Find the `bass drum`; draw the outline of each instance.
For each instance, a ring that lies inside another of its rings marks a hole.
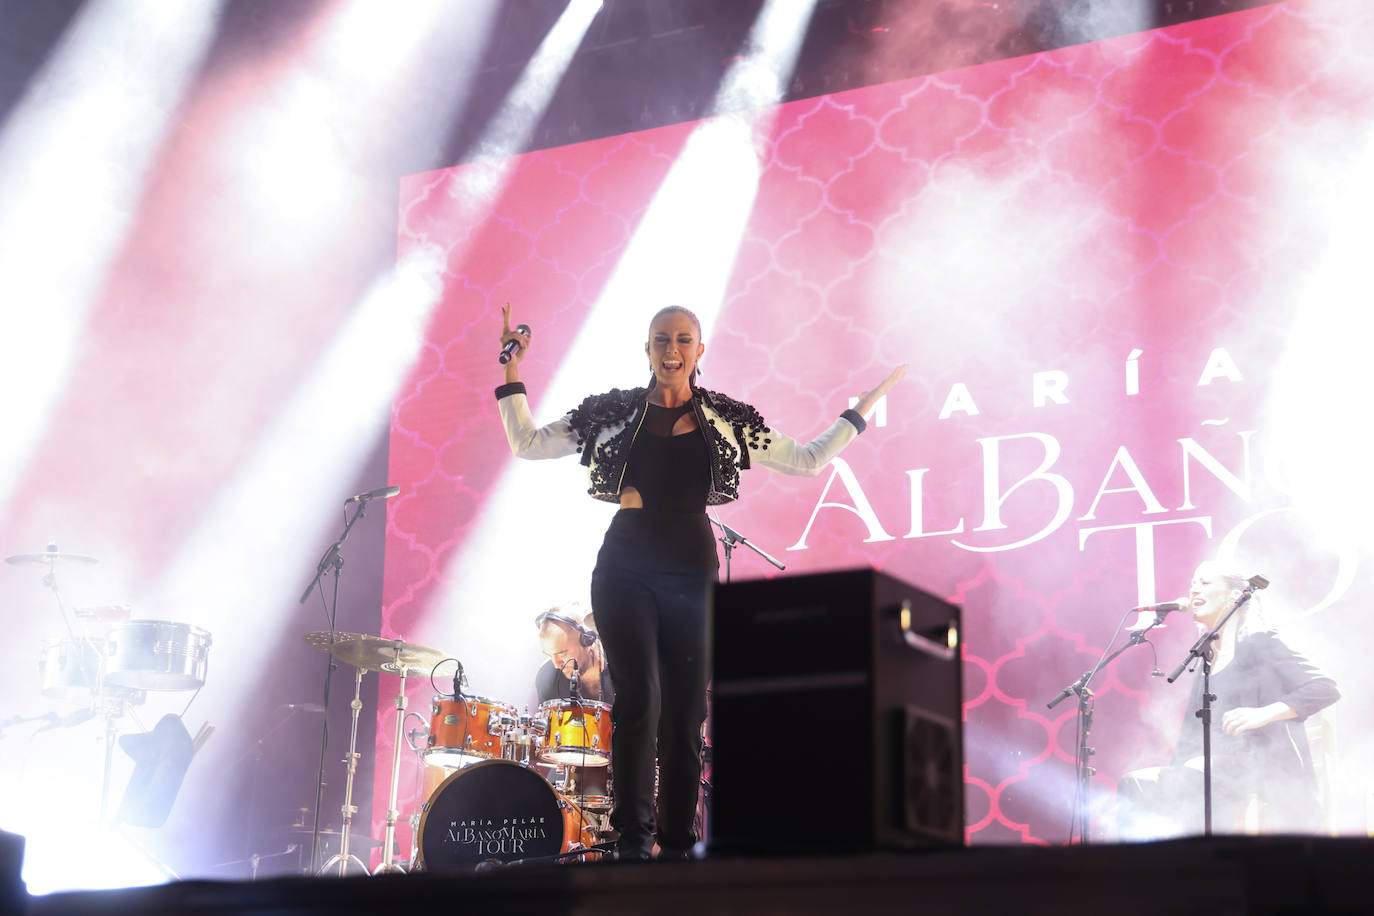
[[[448,776],[425,804],[420,823],[419,853],[421,861],[430,872],[470,866],[489,861],[505,862],[574,852],[595,842],[594,826],[578,807],[565,799],[537,772],[513,762],[501,760],[485,760],[460,769]]]

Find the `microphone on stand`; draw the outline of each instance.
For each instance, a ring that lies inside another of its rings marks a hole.
[[[503,347],[498,358],[500,364],[504,365],[510,362],[516,352],[520,350],[522,345],[519,341],[514,339],[507,342]],[[516,327],[516,332],[523,335],[530,335],[531,331],[530,326],[521,324]]]
[[[571,698],[575,700],[579,699],[578,693],[579,685],[579,680],[578,667],[576,659],[571,659],[572,671],[569,678],[570,682],[570,688]]]
[[[367,502],[377,499],[388,499],[400,494],[400,487],[394,485],[376,489],[365,493],[352,496],[345,500],[345,505],[357,502]]]
[[[1188,607],[1189,603],[1186,598],[1180,598],[1173,601],[1141,606],[1131,609],[1139,614],[1135,622],[1127,628],[1127,632],[1136,632],[1150,627],[1163,625],[1166,616],[1170,613],[1180,611]],[[1154,614],[1153,620],[1148,619],[1148,614]]]
[[[453,695],[455,700],[462,698],[461,690],[463,682],[465,678],[464,669],[461,662],[456,662],[457,666],[453,678]]]
[[[1161,615],[1181,610],[1188,604],[1187,599],[1181,598],[1174,601],[1151,605],[1141,606],[1133,608],[1135,612],[1148,613],[1152,612]]]

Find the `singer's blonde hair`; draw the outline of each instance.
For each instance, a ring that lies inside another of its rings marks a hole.
[[[1236,612],[1231,621],[1235,626],[1237,640],[1243,639],[1257,633],[1268,632],[1272,629],[1267,622],[1262,600],[1258,590],[1252,592],[1250,597]],[[1238,565],[1214,560],[1209,560],[1200,565],[1210,567],[1212,573],[1223,580],[1230,589],[1243,590],[1250,586],[1250,577],[1246,575]]]

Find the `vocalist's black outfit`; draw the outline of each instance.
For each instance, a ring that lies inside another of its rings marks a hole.
[[[1243,828],[1248,807],[1257,802],[1260,830],[1265,833],[1308,833],[1323,830],[1323,818],[1304,721],[1341,697],[1334,681],[1272,632],[1260,631],[1238,639],[1231,662],[1210,676],[1212,720],[1213,828],[1215,833],[1235,833]],[[1156,839],[1163,835],[1202,833],[1204,826],[1201,723],[1192,713],[1201,708],[1202,674],[1198,669],[1191,691],[1187,715],[1169,767],[1162,767],[1154,778],[1141,771],[1125,774],[1118,786],[1118,822],[1121,839]],[[1298,716],[1231,736],[1221,726],[1225,712],[1238,708],[1260,708],[1275,702],[1285,702]]]
[[[824,434],[804,445],[766,426],[756,409],[716,393],[696,388],[687,404],[667,409],[647,402],[648,389],[617,390],[589,398],[558,421],[536,429],[530,417],[523,383],[499,386],[496,394],[513,453],[524,458],[546,458],[580,452],[590,474],[590,496],[616,503],[624,486],[637,488],[645,508],[618,510],[606,533],[592,577],[591,602],[616,689],[613,711],[612,763],[615,806],[610,822],[619,832],[621,858],[648,858],[655,838],[666,855],[685,854],[697,841],[694,822],[700,777],[700,730],[705,717],[709,656],[706,635],[707,598],[718,567],[714,538],[704,507],[737,499],[740,471],[756,462],[784,473],[813,476],[863,429],[863,419],[847,410]],[[694,411],[698,429],[674,437],[670,431],[685,412]],[[655,756],[659,770],[657,811],[654,802]]]
[[[1340,699],[1340,693],[1334,681],[1272,632],[1262,631],[1237,640],[1232,661],[1209,678],[1213,696],[1212,741],[1214,828],[1219,832],[1234,832],[1251,797],[1261,803],[1261,825],[1266,834],[1320,831],[1323,821],[1304,720]],[[1259,708],[1277,701],[1285,702],[1298,716],[1235,735],[1227,735],[1220,726],[1227,710],[1246,707]],[[1172,758],[1176,767],[1202,755],[1201,724],[1189,716]],[[1201,708],[1202,678],[1199,670],[1191,690],[1189,710]]]

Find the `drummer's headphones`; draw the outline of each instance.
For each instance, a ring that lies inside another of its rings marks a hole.
[[[546,622],[553,622],[561,624],[568,628],[577,632],[580,645],[584,647],[590,647],[598,640],[598,634],[575,620],[569,617],[552,610],[548,610],[536,615],[535,622],[537,628],[542,628]]]

